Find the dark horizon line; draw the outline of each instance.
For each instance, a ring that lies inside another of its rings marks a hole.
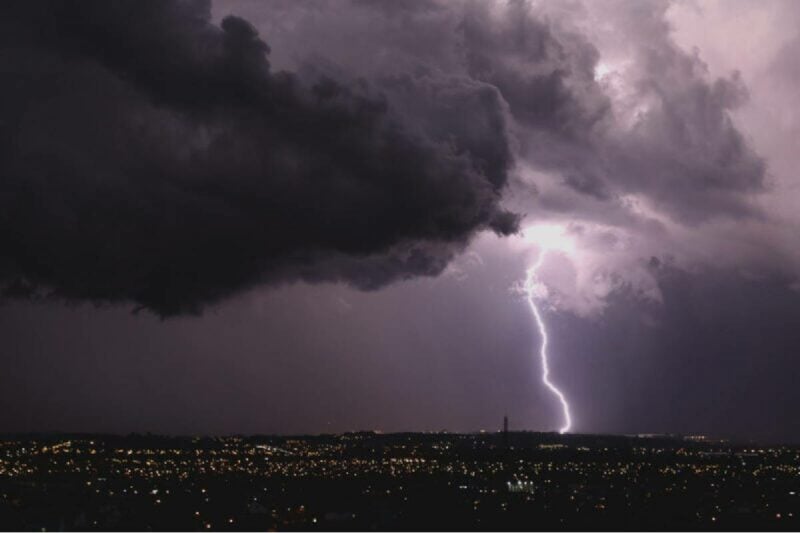
[[[174,434],[134,431],[126,433],[107,432],[63,431],[58,430],[48,431],[0,432],[0,440],[29,440],[60,437],[81,438],[100,438],[104,437],[119,438],[141,437],[169,439],[208,439],[241,438],[245,439],[260,438],[319,438],[361,434],[370,434],[388,437],[402,435],[441,435],[464,436],[499,435],[503,433],[503,429],[491,430],[463,431],[436,430],[428,431],[385,431],[373,429],[364,429],[338,432],[304,433],[264,433]],[[555,430],[548,431],[534,430],[511,430],[507,433],[545,436],[559,439],[582,438],[605,438],[669,440],[679,441],[689,444],[725,444],[731,446],[767,445],[795,447],[800,446],[800,440],[796,441],[747,440],[740,437],[721,437],[697,434],[643,432],[639,433],[594,433],[572,432],[562,434]]]

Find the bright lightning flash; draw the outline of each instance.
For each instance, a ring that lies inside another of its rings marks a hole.
[[[569,405],[564,394],[549,380],[549,367],[547,350],[548,344],[548,337],[546,327],[536,302],[537,272],[541,266],[548,250],[556,248],[566,251],[570,243],[565,243],[561,231],[549,226],[544,227],[533,228],[534,231],[526,232],[526,237],[539,245],[539,251],[537,259],[533,266],[528,269],[524,289],[531,309],[539,330],[541,341],[539,353],[542,367],[542,382],[558,399],[562,406],[564,421],[563,426],[559,429],[559,433],[563,434],[569,431],[572,424]]]

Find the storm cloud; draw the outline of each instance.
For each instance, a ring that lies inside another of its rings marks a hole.
[[[644,266],[652,257],[687,256],[719,240],[719,225],[770,223],[760,200],[769,189],[766,164],[737,126],[732,115],[748,101],[749,92],[738,71],[712,76],[702,58],[677,46],[666,16],[670,3],[406,2],[218,2],[146,2],[33,2],[6,9],[1,60],[6,79],[2,103],[0,274],[6,295],[133,303],[162,315],[191,312],[258,284],[331,281],[371,290],[407,278],[439,275],[480,231],[512,235],[520,225],[554,220],[578,226],[602,259],[586,263],[651,295],[655,281]],[[625,253],[595,245],[594,233],[611,237],[603,242],[630,243]],[[680,239],[698,232],[708,238]]]
[[[735,115],[749,104],[750,90],[736,68],[713,74],[699,53],[678,46],[669,20],[670,2],[397,2],[323,2],[240,2],[215,4],[217,18],[229,12],[244,14],[290,54],[279,54],[275,60],[289,69],[321,64],[331,72],[347,72],[373,81],[397,102],[411,102],[403,111],[407,116],[420,115],[418,103],[431,99],[402,97],[397,87],[421,87],[420,78],[452,77],[494,87],[507,107],[515,157],[504,205],[525,216],[523,226],[552,223],[571,226],[581,257],[573,266],[576,271],[570,298],[563,292],[559,305],[582,315],[598,312],[611,292],[625,288],[658,299],[658,283],[647,266],[652,258],[683,268],[710,267],[736,268],[769,257],[770,268],[787,268],[786,248],[765,246],[755,251],[748,243],[775,232],[776,221],[763,201],[772,192],[767,164],[737,123]],[[436,125],[448,122],[430,118]]]
[[[512,159],[505,104],[494,86],[458,77],[409,77],[395,82],[410,99],[421,98],[426,114],[399,113],[381,91],[363,80],[338,81],[319,73],[273,72],[268,59],[269,48],[249,22],[234,16],[213,25],[208,2],[53,2],[18,3],[4,7],[0,59],[3,75],[0,159],[0,275],[6,295],[131,302],[164,315],[192,311],[251,285],[289,280],[342,280],[367,290],[406,277],[438,274],[477,230],[490,229],[505,235],[516,230],[518,217],[498,205]]]
[[[705,433],[748,439],[799,440],[796,352],[800,349],[800,229],[799,4],[793,0],[567,1],[528,0],[223,0],[212,2],[24,2],[4,4],[0,25],[0,208],[0,334],[5,368],[0,385],[0,427],[10,432],[48,429],[205,433],[350,431],[354,429],[471,431],[496,428],[507,412],[513,428],[551,430],[560,424],[558,401],[542,383],[533,355],[541,340],[518,285],[545,245],[553,245],[537,273],[537,294],[550,336],[552,379],[571,401],[576,431]],[[118,304],[64,306],[62,301]]]

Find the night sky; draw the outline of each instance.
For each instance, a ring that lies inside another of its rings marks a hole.
[[[571,402],[574,432],[698,433],[731,438],[800,442],[800,121],[800,3],[793,0],[557,1],[297,0],[156,1],[8,2],[0,27],[0,432],[315,433],[355,430],[496,430],[507,413],[512,429],[552,431],[562,425],[558,400],[541,384],[537,332],[523,286],[528,269],[547,248],[534,292],[549,332],[551,377]]]

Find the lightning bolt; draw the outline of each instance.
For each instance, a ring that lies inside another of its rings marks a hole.
[[[547,349],[548,343],[548,337],[545,324],[542,318],[541,313],[535,301],[534,289],[536,284],[537,272],[543,262],[547,249],[542,248],[534,265],[528,269],[524,288],[527,298],[529,304],[536,321],[540,335],[541,341],[539,353],[542,367],[542,381],[545,385],[558,399],[562,407],[564,419],[564,425],[559,429],[559,433],[563,434],[569,431],[572,424],[569,405],[564,394],[549,380],[549,369]]]

